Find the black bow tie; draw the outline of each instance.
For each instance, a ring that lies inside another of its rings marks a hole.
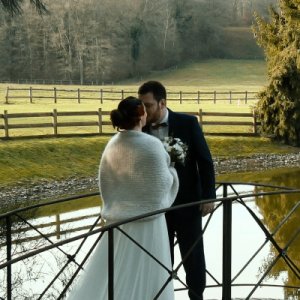
[[[151,125],[151,129],[154,129],[155,130],[161,127],[166,127],[169,125],[165,122],[157,124],[154,125]]]

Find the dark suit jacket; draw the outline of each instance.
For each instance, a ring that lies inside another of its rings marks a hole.
[[[197,119],[195,116],[180,113],[176,113],[169,110],[169,136],[178,137],[189,146],[185,164],[184,166],[177,163],[175,167],[178,173],[179,181],[179,192],[173,205],[176,205],[199,201],[205,199],[212,199],[216,197],[215,188],[215,180],[214,167],[211,155],[202,131]],[[199,215],[199,211],[193,207],[190,209],[185,210],[185,215],[195,214]],[[149,133],[149,128],[145,127],[144,131]]]

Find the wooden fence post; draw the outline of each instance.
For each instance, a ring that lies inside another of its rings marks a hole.
[[[245,95],[245,104],[247,104],[248,96],[248,92],[246,90]]]
[[[233,92],[229,91],[229,102],[231,105],[232,101],[232,93]]]
[[[98,110],[98,122],[99,130],[99,134],[102,134],[102,110],[100,107]]]
[[[200,102],[200,91],[198,91],[197,103],[199,104]]]
[[[29,93],[30,103],[33,103],[32,94],[32,87],[29,88]]]
[[[256,112],[257,111],[253,110],[253,133],[256,134],[257,134],[257,127],[256,125],[257,121],[257,117]]]
[[[199,122],[202,129],[203,131],[203,123],[202,125],[203,121],[203,116],[202,109],[199,109]]]
[[[57,91],[55,86],[54,89],[54,103],[57,103]]]
[[[100,89],[100,103],[103,104],[103,91],[104,90]]]
[[[121,98],[123,101],[124,97],[124,90],[121,90]]]
[[[5,103],[8,104],[9,103],[8,98],[9,100],[9,87],[7,87],[7,89],[5,99],[6,99]]]
[[[58,131],[57,118],[57,109],[53,109],[53,123],[54,135],[56,136],[58,135]]]
[[[80,103],[80,89],[78,87],[78,103]]]
[[[182,91],[180,91],[180,104],[182,104]]]
[[[216,91],[214,91],[214,105],[216,102]]]
[[[9,134],[8,119],[8,114],[7,110],[4,110],[4,117],[3,115],[4,119],[4,126],[5,134],[5,138],[9,138]]]

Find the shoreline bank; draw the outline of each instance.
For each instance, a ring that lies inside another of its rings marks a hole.
[[[2,206],[8,203],[18,206],[27,202],[30,203],[42,199],[58,199],[68,195],[68,196],[80,193],[86,193],[98,190],[97,178],[92,177],[82,178],[72,177],[64,180],[56,181],[42,179],[37,183],[22,184],[10,187],[4,188],[0,191],[0,203]],[[250,157],[230,158],[214,158],[214,163],[216,175],[256,171],[287,167],[300,167],[300,151],[299,153],[285,154],[258,154]]]

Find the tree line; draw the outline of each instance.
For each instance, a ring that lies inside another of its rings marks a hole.
[[[82,82],[95,80],[102,82],[140,76],[151,70],[159,70],[166,69],[187,61],[210,58],[222,58],[227,57],[227,50],[229,46],[225,39],[225,28],[236,27],[247,27],[251,35],[250,27],[253,21],[253,14],[256,10],[261,16],[266,16],[269,4],[276,4],[277,0],[121,0],[79,0],[73,1],[47,0],[43,1],[49,13],[40,14],[28,1],[22,4],[22,14],[13,16],[4,10],[0,10],[0,80],[34,79],[38,78],[74,81]]]

